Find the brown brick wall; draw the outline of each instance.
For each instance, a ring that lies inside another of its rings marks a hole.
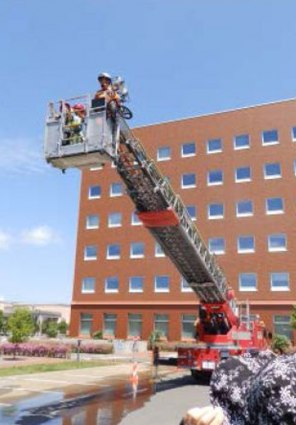
[[[296,278],[295,255],[296,249],[295,226],[296,204],[296,179],[293,166],[296,155],[296,143],[291,140],[291,127],[296,126],[296,101],[293,100],[143,127],[134,130],[149,154],[156,159],[157,147],[171,146],[171,160],[156,162],[163,174],[170,177],[173,188],[179,194],[186,205],[197,205],[197,219],[196,224],[206,243],[210,237],[225,237],[227,251],[218,260],[238,298],[259,303],[254,309],[258,309],[268,323],[272,326],[272,313],[276,307],[283,314],[287,314],[292,304],[296,304]],[[127,312],[142,312],[144,319],[143,338],[151,332],[153,313],[161,308],[161,312],[169,311],[170,316],[170,339],[180,338],[180,316],[186,303],[186,311],[195,312],[197,302],[194,294],[180,292],[180,276],[167,258],[154,258],[155,242],[144,226],[131,226],[131,214],[134,209],[133,204],[127,195],[114,198],[109,197],[110,182],[122,182],[115,170],[108,163],[103,169],[96,171],[85,170],[82,174],[80,203],[71,326],[71,335],[78,335],[80,311],[92,311],[94,315],[94,330],[100,329],[103,312],[116,313],[120,317],[117,330],[119,339],[126,337]],[[269,273],[273,272],[290,272],[290,292],[270,291]],[[242,272],[255,272],[258,277],[258,292],[240,292],[238,286],[238,275]],[[268,253],[267,236],[273,233],[283,233],[287,235],[288,251]],[[265,199],[271,197],[283,197],[285,213],[280,215],[265,215]],[[253,235],[255,239],[255,253],[237,254],[237,235]],[[235,202],[248,198],[253,201],[254,215],[250,217],[238,218],[235,213]],[[281,162],[282,179],[265,180],[263,176],[264,163]],[[170,275],[170,293],[154,293],[154,274]],[[210,221],[207,217],[207,205],[216,202],[224,202],[224,219]],[[261,131],[278,129],[280,144],[262,147]],[[144,293],[129,293],[128,286],[129,276],[145,276]],[[234,175],[236,167],[251,166],[252,182],[235,183]],[[207,186],[207,171],[216,169],[223,169],[224,183],[218,186]],[[145,259],[129,259],[130,242],[145,242]],[[233,136],[249,133],[251,148],[242,150],[233,150]],[[119,277],[119,293],[104,294],[104,278],[114,275]],[[95,294],[81,294],[81,279],[87,276],[97,277]],[[98,261],[83,261],[84,246],[95,243],[99,248]],[[111,243],[119,243],[121,247],[121,260],[106,260],[106,246]],[[222,138],[223,152],[214,154],[206,154],[206,141],[215,138]],[[123,218],[122,228],[107,228],[107,221],[109,212],[122,212]],[[195,157],[181,158],[181,144],[195,140],[197,152]],[[196,173],[197,183],[196,188],[181,189],[181,174]],[[85,230],[85,221],[88,214],[100,214],[100,229]],[[100,199],[88,200],[89,185],[101,185],[102,195]],[[261,306],[271,302],[276,303],[273,307]]]

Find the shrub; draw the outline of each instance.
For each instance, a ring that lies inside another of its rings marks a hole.
[[[93,339],[103,339],[103,331],[101,330],[97,330],[99,331],[94,332],[92,336]]]
[[[291,342],[287,337],[283,335],[279,335],[275,334],[272,341],[271,347],[273,351],[279,354],[284,354],[290,351],[292,345]]]
[[[69,357],[71,350],[71,346],[64,344],[47,344],[25,343],[16,344],[12,343],[4,343],[0,345],[0,350],[3,355],[10,355],[29,356],[44,357],[65,358]]]

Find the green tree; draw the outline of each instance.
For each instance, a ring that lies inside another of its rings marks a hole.
[[[2,310],[0,310],[0,333],[5,333],[4,331],[5,323],[5,319],[4,314]]]
[[[55,338],[57,336],[58,332],[58,325],[56,321],[49,321],[45,332],[47,336],[51,338]]]
[[[22,342],[28,338],[29,336],[33,334],[34,330],[34,323],[33,319],[32,314],[29,309],[23,308],[18,308],[8,317],[8,330],[11,332],[10,341],[14,343],[18,343]]]
[[[293,329],[296,329],[296,305],[294,305],[293,308],[291,316],[291,325]]]
[[[292,345],[290,339],[284,335],[281,335],[275,334],[272,341],[272,350],[277,353],[279,354],[283,354],[288,353],[291,348]]]
[[[65,335],[67,333],[68,325],[65,320],[61,320],[58,324],[58,329],[59,333]]]

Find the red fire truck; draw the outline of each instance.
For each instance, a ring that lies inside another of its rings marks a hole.
[[[119,111],[116,115],[111,116],[104,101],[99,104],[93,101],[93,96],[89,95],[62,101],[57,105],[50,103],[46,120],[45,143],[45,157],[48,163],[63,170],[72,167],[80,168],[97,166],[112,161],[126,186],[127,193],[135,205],[139,217],[187,282],[199,298],[199,320],[196,326],[197,341],[193,344],[180,344],[178,351],[178,367],[191,368],[193,376],[200,372],[213,370],[219,361],[230,356],[252,351],[258,351],[265,348],[265,327],[258,317],[251,318],[248,307],[244,313],[237,307],[234,293],[231,289],[224,273],[217,263],[215,256],[210,253],[198,230],[192,221],[180,197],[176,195],[167,178],[163,176],[153,160],[149,158],[140,141],[136,138]],[[78,136],[69,141],[69,130],[66,123],[66,115],[72,102],[84,106],[84,117]]]

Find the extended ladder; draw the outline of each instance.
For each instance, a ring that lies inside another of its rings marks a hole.
[[[149,158],[140,142],[133,134],[124,120],[120,118],[120,144],[114,161],[118,172],[127,186],[128,193],[135,205],[139,215],[145,225],[159,244],[165,253],[175,265],[181,274],[202,301],[206,303],[217,303],[226,301],[228,287],[224,273],[218,265],[214,256],[210,252],[192,221],[185,206],[179,197],[174,192],[167,178],[162,175],[153,161]]]

